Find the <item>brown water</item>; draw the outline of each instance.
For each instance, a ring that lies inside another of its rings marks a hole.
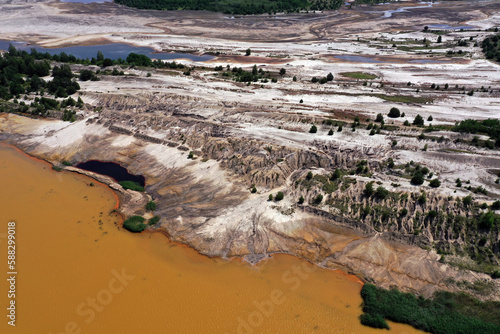
[[[1,333],[301,333],[382,333],[386,331],[370,329],[359,324],[361,298],[359,294],[361,285],[357,279],[341,272],[322,269],[290,256],[278,255],[256,267],[236,260],[209,259],[184,246],[169,242],[167,238],[159,233],[132,234],[118,228],[119,217],[110,213],[116,204],[116,198],[109,188],[83,176],[67,172],[54,172],[49,165],[27,156],[10,147],[0,144],[0,255],[2,277],[6,277],[6,245],[7,221],[16,221],[17,266],[16,299],[16,328],[7,325],[8,288],[6,278],[0,281]],[[392,333],[417,333],[411,327],[392,323]]]

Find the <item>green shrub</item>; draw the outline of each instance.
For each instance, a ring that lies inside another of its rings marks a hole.
[[[124,221],[123,226],[126,229],[131,232],[138,233],[143,231],[146,227],[144,223],[145,219],[141,216],[133,216]]]
[[[421,172],[417,171],[412,177],[410,182],[414,185],[422,185],[424,182],[424,178]]]
[[[155,210],[157,206],[155,202],[153,201],[149,201],[146,205],[146,210],[153,211]]]
[[[386,321],[380,315],[376,314],[373,315],[368,313],[365,313],[360,316],[361,324],[371,327],[375,328],[386,329],[390,329]]]
[[[138,182],[130,181],[123,181],[118,183],[125,189],[130,189],[135,191],[144,192],[144,188],[137,183]]]
[[[70,162],[65,160],[66,161],[64,161],[61,163],[65,166],[70,166],[74,165]]]
[[[151,227],[152,226],[158,223],[161,218],[160,216],[156,216],[152,217],[151,219],[149,219],[148,223]]]
[[[379,199],[384,199],[388,197],[390,193],[387,189],[381,186],[380,186],[376,189],[375,193],[375,197]]]
[[[268,201],[273,201],[273,196],[271,193],[268,198]]]
[[[491,210],[500,210],[500,201],[498,200],[494,202],[491,205]]]
[[[305,199],[304,198],[303,196],[300,196],[298,203],[299,204],[303,204]]]
[[[316,196],[313,202],[316,206],[317,205],[321,203],[323,199],[323,195],[321,194],[320,194]]]
[[[431,180],[429,184],[430,187],[436,188],[440,186],[441,184],[441,183],[437,178],[432,180]]]
[[[419,126],[423,126],[424,124],[424,120],[421,115],[418,114],[415,118],[413,122],[413,125]]]
[[[419,196],[418,201],[418,203],[422,205],[425,204],[427,199],[426,194],[425,192],[421,192],[423,193]]]
[[[397,118],[401,116],[400,110],[398,108],[392,107],[394,108],[391,108],[388,114],[388,117],[395,118]]]
[[[370,182],[365,185],[364,194],[365,196],[370,197],[372,196],[374,192],[373,185],[374,181]]]
[[[284,193],[280,191],[281,192],[279,192],[276,194],[275,201],[281,201],[284,197]]]
[[[312,125],[309,131],[311,133],[316,133],[317,131],[317,127],[314,125]]]

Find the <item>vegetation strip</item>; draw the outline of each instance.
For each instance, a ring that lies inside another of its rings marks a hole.
[[[490,334],[500,333],[500,302],[481,302],[463,293],[436,292],[432,299],[425,299],[409,293],[404,293],[394,289],[389,290],[378,288],[371,284],[364,284],[361,293],[363,300],[363,313],[360,317],[362,324],[376,328],[390,328],[385,320],[408,324],[418,329],[437,334],[475,333]]]

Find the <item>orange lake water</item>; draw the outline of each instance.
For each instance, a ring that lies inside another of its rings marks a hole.
[[[289,255],[276,255],[255,267],[239,260],[210,259],[185,246],[170,242],[167,237],[159,233],[132,234],[118,227],[122,221],[112,211],[118,200],[109,188],[89,178],[74,173],[53,171],[50,165],[30,157],[9,146],[0,143],[0,270],[4,278],[0,282],[0,297],[1,313],[0,333],[251,333],[385,333],[386,331],[364,327],[359,322],[361,298],[359,294],[362,285],[357,278],[339,271],[323,269]],[[7,275],[7,224],[10,220],[16,222],[16,327],[8,326],[7,309],[9,305]],[[406,325],[390,323],[392,333],[415,333],[420,332]]]

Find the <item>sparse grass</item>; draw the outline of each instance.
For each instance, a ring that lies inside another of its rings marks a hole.
[[[357,79],[372,80],[378,78],[376,75],[364,72],[344,72],[339,74],[345,77],[348,77]]]

